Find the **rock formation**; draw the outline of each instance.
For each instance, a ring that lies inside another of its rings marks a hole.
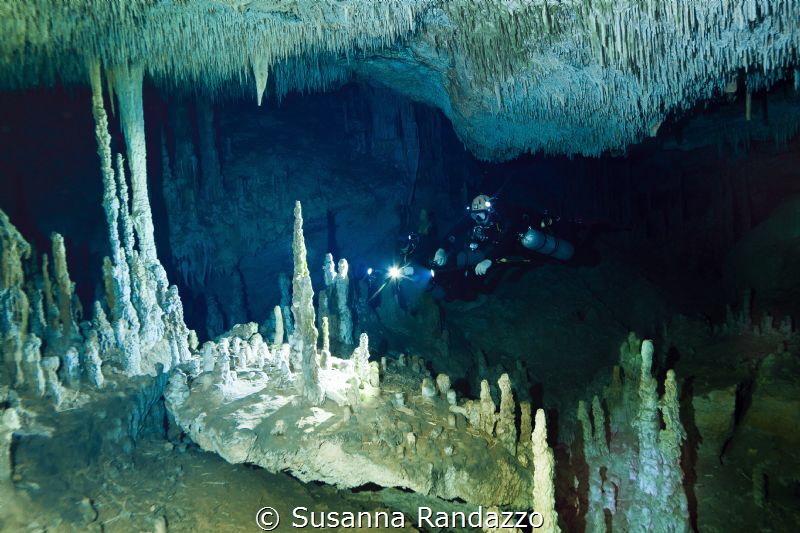
[[[531,436],[534,474],[533,509],[542,515],[543,520],[542,531],[549,533],[559,533],[561,530],[558,524],[558,516],[555,510],[555,461],[552,449],[548,446],[545,413],[540,409],[536,413],[533,431]]]
[[[313,290],[306,260],[306,251],[302,225],[303,221],[300,202],[296,202],[294,212],[293,254],[294,258],[294,271],[292,285],[292,311],[295,327],[291,341],[296,351],[300,353],[300,363],[302,375],[301,385],[305,398],[314,403],[321,403],[324,398],[324,392],[319,384],[319,373],[317,349],[318,333],[313,302]]]
[[[657,392],[657,383],[652,373],[654,347],[650,340],[641,341],[632,333],[620,349],[620,362],[623,368],[633,369],[635,352],[639,352],[637,373],[627,373],[621,381],[617,372],[604,398],[611,416],[607,417],[600,398],[596,396],[592,400],[591,417],[585,403],[579,403],[577,416],[580,424],[583,456],[589,468],[587,481],[588,505],[586,512],[587,529],[591,531],[607,531],[607,522],[603,512],[611,512],[613,528],[648,529],[659,531],[690,531],[687,498],[683,483],[681,451],[686,434],[681,422],[675,373],[670,369],[666,374],[663,396],[659,399]],[[631,424],[635,430],[635,442],[624,436]],[[639,393],[635,396],[626,394],[634,385]],[[612,435],[607,432],[607,418]],[[663,419],[664,429],[659,428]]]
[[[254,107],[273,94],[265,89],[271,78],[277,99],[295,89],[327,89],[353,77],[378,82],[444,110],[467,146],[486,159],[506,159],[526,151],[599,154],[656,134],[665,119],[711,97],[734,94],[742,83],[742,113],[750,118],[753,93],[791,75],[800,40],[796,25],[795,0],[710,5],[680,2],[554,3],[539,0],[527,3],[408,0],[403,2],[303,0],[291,3],[220,3],[211,14],[203,5],[183,4],[156,5],[140,0],[113,7],[91,0],[76,0],[70,11],[53,2],[21,3],[10,7],[0,57],[6,66],[0,84],[7,88],[46,82],[84,82],[83,60],[91,53],[103,58],[113,69],[128,150],[134,176],[134,217],[137,230],[144,235],[143,256],[152,259],[151,224],[140,202],[147,190],[142,187],[141,115],[136,115],[143,71],[166,87],[179,81],[212,94],[232,91],[253,96]],[[93,31],[81,31],[76,13],[92,13]],[[409,65],[403,77],[393,75],[401,65]]]

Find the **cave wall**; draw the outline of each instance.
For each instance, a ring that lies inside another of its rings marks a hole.
[[[476,161],[465,151],[440,113],[383,89],[354,85],[332,94],[285,100],[281,105],[256,108],[244,102],[211,104],[201,99],[173,98],[167,103],[162,184],[172,263],[192,298],[199,301],[189,319],[208,325],[214,335],[238,322],[267,320],[281,297],[276,275],[290,266],[291,207],[296,199],[302,202],[312,275],[319,283],[324,253],[347,258],[354,273],[372,266],[384,268],[392,261],[400,231],[415,231],[420,209],[428,209],[444,228],[460,216],[467,200],[465,187],[476,174]]]

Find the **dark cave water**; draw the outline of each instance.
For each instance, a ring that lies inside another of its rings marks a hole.
[[[703,134],[708,123],[727,124],[733,111],[724,104],[686,117],[628,153],[592,159],[526,156],[504,163],[480,162],[467,152],[444,115],[378,86],[349,85],[321,95],[293,95],[255,110],[251,102],[209,102],[199,97],[145,91],[148,169],[158,251],[170,281],[178,285],[188,326],[196,330],[201,344],[244,322],[254,322],[268,341],[274,328],[273,307],[285,304],[278,276],[291,269],[292,202],[302,201],[308,263],[314,288],[324,287],[324,254],[349,260],[356,299],[368,266],[383,269],[400,261],[399,239],[425,229],[415,265],[427,272],[432,253],[465,218],[465,208],[479,192],[492,196],[498,211],[559,218],[555,228],[579,227],[579,260],[567,263],[532,255],[523,262],[493,265],[485,281],[442,300],[408,281],[402,290],[390,287],[370,300],[353,319],[379,353],[396,360],[400,353],[423,355],[432,374],[447,373],[460,395],[478,398],[483,378],[499,398],[498,377],[510,374],[516,399],[547,410],[557,465],[557,511],[570,532],[585,528],[585,473],[574,457],[580,445],[576,404],[605,392],[629,330],[657,342],[654,371],[661,392],[669,368],[681,376],[681,415],[689,439],[681,458],[692,526],[703,531],[758,529],[766,519],[772,531],[791,531],[797,519],[800,460],[797,455],[797,337],[769,335],[764,316],[798,315],[798,237],[800,137],[779,145],[754,141],[743,151]],[[73,530],[98,526],[90,516],[102,513],[106,531],[139,531],[163,517],[170,530],[253,530],[249,510],[273,501],[281,513],[294,501],[369,509],[414,509],[422,500],[398,490],[350,492],[230,465],[196,447],[157,400],[146,404],[151,418],[127,438],[126,459],[116,459],[98,443],[97,458],[63,446],[40,434],[15,437],[18,483],[30,492],[27,503],[50,520],[59,513]],[[57,91],[4,95],[0,102],[0,207],[37,250],[47,251],[51,232],[64,234],[72,278],[84,310],[103,297],[102,258],[110,252],[101,206],[102,192],[87,91]],[[745,317],[761,327],[758,332],[731,329]],[[747,517],[731,522],[730,502],[747,509]],[[756,501],[761,481],[768,483],[770,504]],[[238,504],[219,488],[238,487]],[[109,420],[125,409],[108,404]],[[163,471],[169,473],[163,485],[152,482]],[[57,476],[58,490],[45,486]],[[726,324],[725,337],[713,328]],[[121,138],[112,121],[112,138]],[[58,502],[46,510],[48,496]],[[18,515],[8,525],[26,521]]]

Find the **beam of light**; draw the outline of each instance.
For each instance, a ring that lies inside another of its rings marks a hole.
[[[367,276],[372,275],[373,271],[373,270],[370,266],[367,270]]]
[[[388,275],[392,280],[396,280],[400,278],[402,274],[401,269],[396,266],[391,266],[388,270]]]
[[[371,301],[380,294],[381,291],[387,286],[388,282],[389,281],[385,281],[374,293],[369,299],[368,301]]]

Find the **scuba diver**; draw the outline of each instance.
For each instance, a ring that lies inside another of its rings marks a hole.
[[[557,217],[552,216],[546,211],[538,217],[535,223],[526,212],[514,216],[497,208],[496,199],[484,194],[478,194],[467,208],[469,215],[450,232],[445,243],[437,249],[430,263],[435,275],[435,283],[431,285],[434,292],[458,293],[471,292],[465,286],[474,285],[476,281],[486,276],[490,269],[499,264],[532,263],[532,251],[543,258],[548,257],[564,262],[570,261],[574,257],[575,248],[571,242],[555,235],[555,231],[568,232],[569,228]]]
[[[453,229],[445,245],[436,250],[432,262],[434,268],[454,267],[459,270],[472,268],[477,276],[484,276],[491,266],[499,262],[528,261],[523,257],[528,250],[563,261],[570,261],[575,251],[571,243],[554,235],[553,231],[560,219],[549,215],[545,210],[536,228],[531,225],[529,215],[524,215],[514,222],[499,212],[494,205],[495,199],[482,193],[474,198],[468,209],[470,217],[466,221],[472,228],[464,228],[462,224]],[[458,234],[462,235],[459,241]]]
[[[486,285],[487,272],[496,271],[495,265],[532,263],[534,256],[568,262],[574,257],[575,249],[571,241],[578,224],[568,224],[546,211],[533,219],[528,213],[510,208],[498,209],[497,199],[484,194],[478,194],[467,208],[468,214],[449,232],[444,244],[437,243],[426,211],[420,213],[420,231],[403,234],[398,241],[398,262],[385,270],[368,269],[366,278],[373,298],[388,287],[397,294],[403,307],[408,303],[412,309],[421,290],[430,290],[435,298],[470,295],[478,286]]]

